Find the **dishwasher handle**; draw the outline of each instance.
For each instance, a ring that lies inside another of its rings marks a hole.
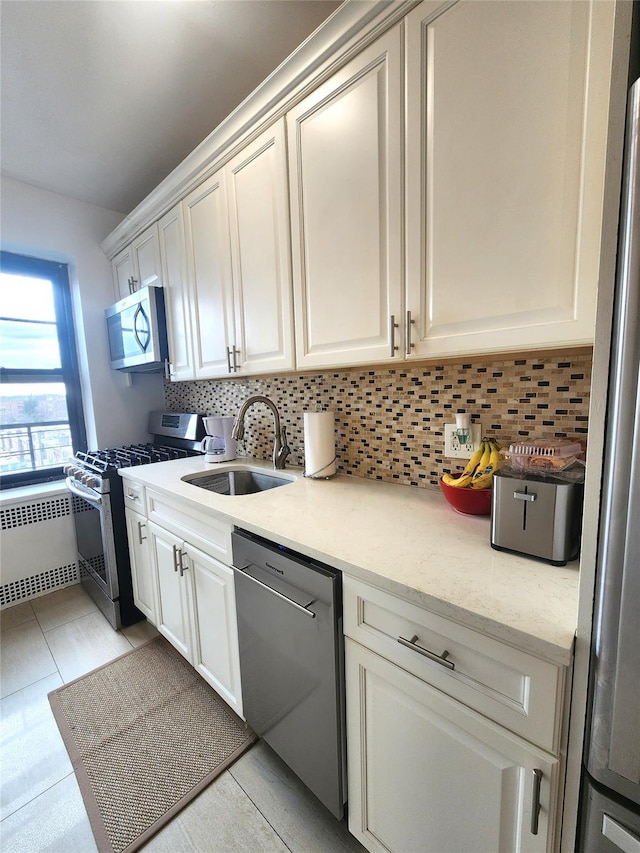
[[[235,569],[240,572],[246,577],[252,581],[300,611],[311,618],[316,618],[316,614],[307,607],[299,604],[289,597],[272,588],[272,587],[256,578],[247,572],[248,566],[240,567],[234,566]]]

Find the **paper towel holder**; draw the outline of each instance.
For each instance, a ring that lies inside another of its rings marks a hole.
[[[302,475],[306,478],[315,479],[329,479],[333,476],[335,476],[335,472],[331,474],[323,475],[321,471],[324,471],[333,465],[337,460],[337,456],[334,456],[334,458],[323,466],[317,471],[308,475],[305,471]]]

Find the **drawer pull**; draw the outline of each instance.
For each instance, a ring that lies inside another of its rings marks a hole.
[[[144,540],[148,537],[142,535],[142,530],[146,527],[146,523],[139,521],[137,522],[138,532],[138,541],[139,545],[142,545]]]
[[[440,664],[450,670],[455,670],[455,665],[453,661],[448,660],[449,652],[446,650],[440,655],[423,648],[417,645],[418,635],[414,635],[410,641],[400,635],[397,640],[402,645],[412,649],[431,660]]]
[[[543,774],[542,770],[538,769],[532,769],[532,792],[531,815],[531,820],[530,831],[532,835],[538,835],[539,817],[541,807],[540,796],[541,783]]]

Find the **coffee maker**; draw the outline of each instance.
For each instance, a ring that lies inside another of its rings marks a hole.
[[[201,442],[201,449],[205,454],[205,462],[218,463],[232,460],[236,458],[236,442],[231,436],[235,419],[231,416],[209,416],[202,418],[207,435]]]

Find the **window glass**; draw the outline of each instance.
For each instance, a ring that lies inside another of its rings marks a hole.
[[[75,451],[86,446],[67,270],[65,265],[1,252],[0,273],[0,484],[3,488],[62,477],[62,467]]]
[[[13,274],[2,271],[0,275],[0,315],[7,318],[37,321],[43,321],[56,324],[53,283],[49,280]]]
[[[53,283],[47,280],[3,272],[0,275],[0,366],[15,369],[52,369],[61,367],[60,353],[56,320]]]
[[[73,452],[64,383],[31,384],[19,384],[3,383],[0,387],[0,422],[2,426],[2,438],[0,450],[0,473],[5,473],[64,465]]]
[[[33,323],[20,321],[6,320],[4,318],[0,320],[0,365],[5,368],[22,369],[53,369],[61,367],[57,328],[55,324],[37,322]]]

